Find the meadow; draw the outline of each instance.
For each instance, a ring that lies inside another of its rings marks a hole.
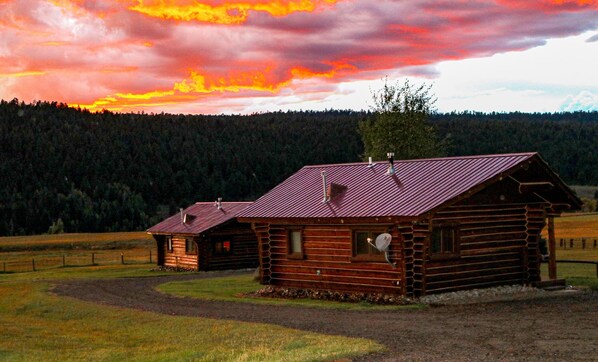
[[[11,274],[0,274],[0,326],[2,337],[0,341],[0,360],[21,361],[46,360],[74,361],[83,360],[111,361],[116,360],[141,361],[178,361],[183,360],[206,361],[224,360],[245,361],[312,361],[340,359],[383,350],[383,346],[370,340],[325,335],[263,324],[166,315],[129,309],[106,306],[55,295],[51,291],[52,281],[75,278],[102,278],[155,276],[163,272],[151,272],[147,266],[133,265],[110,265],[75,268],[62,268]]]
[[[69,266],[81,266],[119,264],[125,263],[130,264],[153,263],[156,259],[156,245],[152,237],[145,232],[118,232],[116,233],[93,233],[71,234],[41,235],[6,237],[0,238],[0,272],[17,272],[30,271]]]

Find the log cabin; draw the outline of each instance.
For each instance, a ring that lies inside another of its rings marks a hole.
[[[238,221],[250,223],[258,236],[261,283],[277,286],[340,291],[386,293],[416,297],[434,293],[503,285],[536,283],[541,281],[539,244],[541,231],[548,224],[553,236],[553,218],[565,211],[581,208],[581,201],[537,153],[508,154],[395,161],[390,153],[388,161],[308,166],[304,167],[239,213]],[[554,236],[550,240],[550,277],[556,280],[556,266],[554,258]],[[379,238],[388,240],[385,250],[377,250]]]
[[[199,271],[252,268],[258,266],[258,249],[256,236],[249,224],[241,224],[236,219],[236,215],[251,204],[251,202],[199,202],[192,205],[147,230],[156,240],[158,254],[157,265],[178,269],[194,270]]]

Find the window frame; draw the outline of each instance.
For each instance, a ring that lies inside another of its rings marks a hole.
[[[386,261],[384,252],[377,251],[376,248],[368,244],[368,250],[370,251],[374,250],[376,253],[361,254],[357,254],[357,233],[367,233],[369,238],[370,238],[374,241],[377,236],[384,233],[388,233],[390,231],[388,229],[380,228],[369,228],[365,227],[363,228],[356,228],[352,229],[351,248],[351,261],[360,262],[384,262]]]
[[[444,223],[440,224],[433,224],[430,230],[429,245],[429,250],[430,260],[441,260],[456,259],[460,258],[460,236],[459,225],[454,223]],[[450,251],[445,250],[444,244],[442,240],[442,231],[447,229],[453,231],[453,236],[452,247]],[[431,249],[434,242],[435,229],[436,230],[440,229],[441,240],[440,243],[440,252],[435,252]]]
[[[185,253],[188,255],[196,255],[198,254],[197,250],[198,248],[197,244],[193,238],[187,237],[185,239]],[[189,245],[191,245],[193,246],[190,250]]]
[[[289,227],[286,232],[287,252],[287,259],[304,259],[304,235],[302,227]],[[299,232],[300,240],[299,239],[300,247],[300,251],[293,251],[292,233]]]
[[[218,239],[213,241],[212,244],[212,256],[217,257],[222,257],[229,256],[233,254],[233,246],[232,239],[228,238],[223,238],[225,239]],[[228,250],[225,250],[224,245],[225,247],[225,242],[229,244]],[[220,251],[218,251],[217,245],[221,243]]]
[[[165,236],[166,251],[169,253],[173,253],[174,252],[173,243],[173,237],[171,236]]]

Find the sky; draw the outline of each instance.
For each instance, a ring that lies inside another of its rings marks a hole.
[[[506,0],[419,0],[401,1],[367,0],[50,0],[0,0],[0,98],[5,100],[38,101],[55,101],[96,111],[202,114],[247,114],[282,110],[371,109],[373,92],[382,87],[384,80],[400,82],[406,79],[415,84],[428,83],[437,98],[437,111],[555,112],[598,109],[598,0],[550,0],[528,1]]]

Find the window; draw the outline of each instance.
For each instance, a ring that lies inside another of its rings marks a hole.
[[[287,257],[293,259],[303,259],[303,250],[302,229],[289,229],[287,235],[287,240],[288,246],[287,253]]]
[[[192,238],[186,238],[185,241],[185,245],[186,253],[189,254],[197,254],[196,244]]]
[[[380,251],[375,247],[371,245],[368,241],[375,245],[375,240],[377,236],[385,231],[364,231],[358,230],[353,232],[353,260],[373,261],[384,260],[384,253]]]
[[[458,241],[458,231],[456,225],[442,225],[440,226],[434,226],[432,229],[430,247],[431,258],[451,258],[459,256]]]
[[[173,246],[172,237],[170,236],[168,236],[165,238],[167,250],[169,252],[173,252]]]
[[[213,252],[215,256],[223,256],[232,254],[231,241],[227,240],[222,240],[224,241],[218,241],[214,242],[213,247]]]

